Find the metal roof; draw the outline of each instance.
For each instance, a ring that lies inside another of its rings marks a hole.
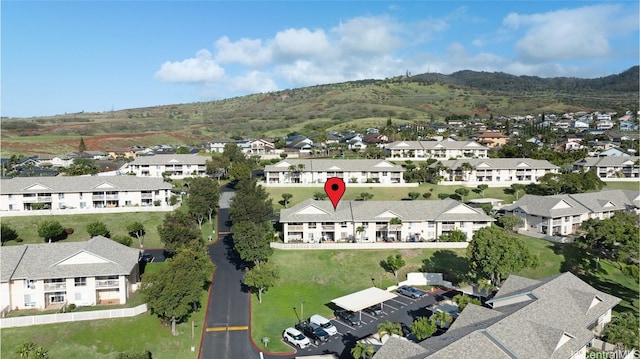
[[[395,294],[376,287],[372,287],[344,296],[332,300],[332,302],[341,308],[356,312],[357,312],[369,307],[397,297],[397,295]]]

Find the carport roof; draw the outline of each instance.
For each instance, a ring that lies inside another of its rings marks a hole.
[[[342,308],[356,312],[366,308],[383,302],[397,297],[397,295],[395,294],[376,287],[372,287],[341,297],[332,300],[333,303]]]

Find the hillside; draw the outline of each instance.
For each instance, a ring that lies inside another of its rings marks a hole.
[[[445,117],[452,115],[505,116],[515,114],[559,113],[581,111],[616,111],[637,110],[640,84],[639,66],[619,74],[595,79],[561,78],[544,78],[472,71],[461,71],[448,75],[430,73],[382,80],[365,80],[314,86],[239,97],[217,101],[170,105],[95,113],[78,113],[26,119],[3,118],[0,125],[3,157],[12,154],[50,153],[55,154],[76,150],[79,138],[84,137],[88,150],[105,150],[111,148],[164,143],[179,144],[198,144],[211,138],[232,137],[282,136],[296,131],[311,135],[330,128],[337,129],[362,123],[362,129],[390,118],[399,121],[443,121]]]

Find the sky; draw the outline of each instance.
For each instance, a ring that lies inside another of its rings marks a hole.
[[[640,13],[638,0],[606,1],[365,1],[205,1],[29,1],[3,0],[0,9],[0,114],[5,117],[29,117],[81,112],[98,112],[143,107],[217,100],[258,93],[363,79],[384,79],[409,73],[413,75],[431,72],[447,74],[462,70],[488,71],[530,76],[595,78],[620,73],[640,63]]]

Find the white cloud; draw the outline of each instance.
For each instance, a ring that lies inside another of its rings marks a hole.
[[[211,53],[204,49],[196,52],[196,57],[177,62],[172,62],[168,61],[162,64],[160,69],[155,75],[158,79],[169,82],[203,82],[219,80],[224,77],[225,71],[213,61]]]
[[[275,37],[274,44],[275,49],[281,54],[285,56],[306,56],[310,55],[315,56],[325,54],[329,51],[331,51],[331,45],[324,31],[322,30],[311,31],[305,28],[301,29],[289,29],[277,33]]]
[[[339,37],[339,45],[342,51],[351,53],[388,54],[396,50],[402,45],[403,41],[397,34],[400,27],[394,21],[387,17],[357,17],[332,29]]]
[[[572,9],[566,9],[538,14],[524,15],[513,13],[504,18],[503,24],[512,30],[525,29],[525,35],[516,42],[515,49],[524,62],[534,62],[557,61],[578,58],[596,58],[611,55],[610,38],[614,35],[611,24],[621,20],[620,16],[624,15],[618,5],[596,5]]]
[[[247,93],[261,93],[279,90],[279,88],[275,81],[272,79],[270,74],[257,71],[252,71],[243,75],[235,77],[229,82],[230,87],[233,88],[234,92]]]
[[[261,40],[257,39],[249,39],[243,38],[236,42],[231,42],[228,37],[225,36],[216,41],[215,46],[217,51],[215,59],[219,63],[237,63],[248,66],[261,66],[270,62],[272,57],[272,49],[268,46],[264,46]]]

